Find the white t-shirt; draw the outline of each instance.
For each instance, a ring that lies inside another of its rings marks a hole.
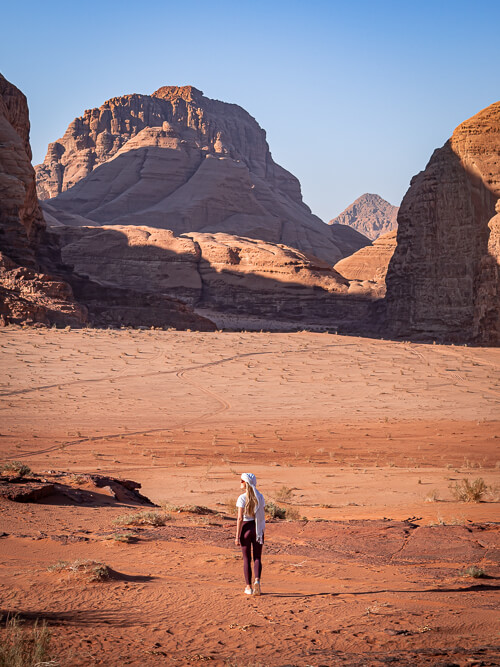
[[[236,503],[236,507],[239,508],[243,508],[244,510],[246,503],[246,493],[242,493],[238,498]],[[248,516],[245,514],[243,514],[243,522],[247,522],[250,521],[255,520],[255,516]]]

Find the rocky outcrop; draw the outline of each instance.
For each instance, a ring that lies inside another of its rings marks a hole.
[[[335,218],[329,221],[329,225],[348,225],[370,239],[373,240],[384,234],[397,228],[397,215],[399,208],[392,205],[378,195],[366,193],[357,199],[340,214]]]
[[[115,502],[127,505],[157,507],[151,500],[139,492],[141,484],[135,481],[112,477],[95,473],[82,473],[78,475],[55,471],[51,471],[38,475],[31,473],[26,477],[10,477],[4,474],[0,478],[0,497],[16,502],[36,502],[41,499],[56,495],[61,495],[74,503],[95,505],[102,504],[103,495],[97,489],[103,489],[107,492],[108,504],[115,504]]]
[[[63,137],[50,145],[44,163],[37,167],[38,192],[41,199],[49,200],[51,221],[75,225],[138,225],[172,230],[177,235],[189,232],[233,234],[277,244],[282,243],[318,257],[332,264],[368,243],[362,235],[354,236],[326,225],[303,203],[298,180],[273,161],[266,139],[266,134],[246,111],[236,105],[209,99],[200,91],[190,86],[180,87],[166,86],[151,95],[129,95],[109,100],[99,108],[89,110],[71,123]]]
[[[36,194],[35,174],[31,162],[31,151],[29,141],[29,121],[26,97],[0,74],[0,324],[19,323],[37,324],[80,325],[86,320],[85,309],[75,302],[71,289],[64,281],[46,273],[39,264],[37,255],[42,241],[45,225]]]
[[[499,276],[500,246],[500,102],[496,102],[460,125],[443,147],[434,152],[425,170],[413,178],[398,215],[397,246],[387,272],[387,311],[388,323],[394,335],[496,345],[500,343]]]
[[[118,288],[182,299],[187,305],[203,312],[212,312],[264,318],[271,324],[274,320],[302,323],[322,323],[334,327],[349,327],[366,319],[371,307],[371,296],[353,292],[351,284],[325,262],[289,247],[221,233],[207,234],[194,232],[177,236],[171,230],[133,226],[110,226],[89,228],[62,226],[52,229],[59,239],[63,261],[74,266],[75,272],[88,277],[108,291]]]
[[[24,324],[31,325],[36,324],[77,327],[87,320],[86,309],[76,302],[70,285],[65,281],[50,274],[38,272],[28,266],[21,266],[14,262],[6,255],[0,252],[0,324]]]
[[[335,270],[348,280],[352,282],[356,281],[363,287],[373,294],[374,297],[381,298],[385,295],[385,280],[390,260],[394,252],[396,245],[396,231],[394,230],[383,235],[374,240],[373,244],[365,247],[352,255],[339,261],[334,267]]]

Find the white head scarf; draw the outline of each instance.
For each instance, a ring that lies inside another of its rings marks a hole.
[[[244,481],[251,485],[255,489],[257,482],[256,476],[252,473],[242,473],[241,478]]]

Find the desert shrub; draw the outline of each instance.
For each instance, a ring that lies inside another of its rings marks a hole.
[[[11,617],[7,619],[5,630],[2,634],[2,640],[0,644],[0,667],[33,667],[44,664],[57,664],[54,662],[49,662],[49,655],[50,633],[44,620],[40,624],[36,620],[31,629],[25,629],[20,626],[19,621],[17,617]]]
[[[299,520],[300,518],[300,513],[298,509],[293,507],[290,507],[285,510],[286,514],[285,517],[287,521],[292,521]]]
[[[286,503],[291,501],[292,495],[293,490],[289,487],[283,485],[277,492],[275,497],[278,502],[282,502]]]
[[[217,512],[205,506],[195,505],[183,505],[179,507],[179,511],[199,515],[204,515],[204,516],[217,514]]]
[[[161,509],[165,511],[166,512],[178,512],[181,510],[181,506],[170,503],[169,503],[165,501],[160,503]]]
[[[137,535],[132,532],[128,531],[126,532],[113,534],[110,539],[112,539],[116,542],[127,543],[131,543],[137,541]]]
[[[64,561],[59,561],[55,564],[48,567],[48,571],[67,571],[73,573],[80,573],[86,576],[89,581],[103,581],[109,579],[111,572],[109,567],[103,563],[91,560],[77,560],[71,563]]]
[[[72,476],[71,480],[74,484],[81,485],[85,484],[87,482],[87,478],[86,480],[85,476],[75,474],[75,475]]]
[[[108,566],[102,563],[92,561],[88,561],[80,567],[88,575],[90,581],[103,581],[109,579],[110,575],[110,570]]]
[[[481,578],[486,576],[485,570],[484,569],[474,565],[465,569],[462,573],[463,576],[467,576],[475,578]]]
[[[171,517],[166,514],[154,511],[145,511],[121,516],[116,518],[112,523],[119,525],[140,525],[163,526]]]
[[[25,464],[21,462],[17,461],[9,461],[2,466],[2,474],[15,475],[18,477],[26,477],[32,472],[30,468]]]
[[[272,502],[267,502],[265,507],[265,511],[268,516],[272,518],[281,519],[285,519],[286,515],[286,510],[280,507]]]
[[[460,482],[455,482],[455,484],[450,486],[453,497],[460,502],[480,502],[488,487],[482,478],[478,478],[471,482],[467,479],[464,479]]]

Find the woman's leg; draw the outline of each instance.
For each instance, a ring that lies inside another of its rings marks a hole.
[[[255,579],[260,580],[262,571],[262,560],[261,562],[263,544],[260,544],[256,539],[253,543],[253,553],[254,565]]]
[[[251,550],[252,548],[252,531],[250,526],[248,526],[249,521],[243,524],[240,539],[241,547],[243,558],[244,572],[246,584],[250,586],[252,582]]]

